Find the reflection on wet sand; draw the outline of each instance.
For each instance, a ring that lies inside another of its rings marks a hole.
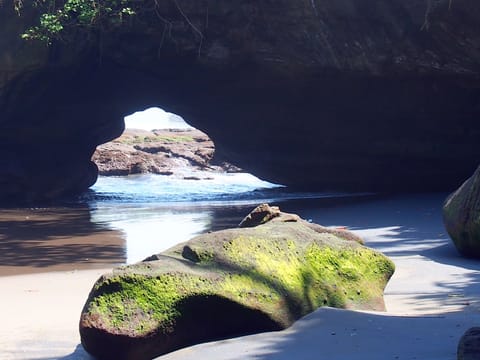
[[[91,210],[87,207],[73,207],[71,208],[0,209],[0,276],[21,274],[46,271],[85,269],[109,266],[125,263],[125,242],[123,234],[119,231],[112,230],[105,225],[91,222]]]
[[[253,205],[212,207],[208,206],[145,206],[139,205],[131,206],[96,203],[95,206],[24,209],[0,209],[0,276],[32,273],[49,271],[76,270],[109,267],[136,262],[185,241],[202,232],[236,226],[245,214],[249,212]]]
[[[140,206],[130,207],[113,207],[101,205],[97,207],[92,213],[92,220],[97,223],[107,224],[111,228],[121,231],[125,239],[126,264],[128,264],[140,261],[152,255],[167,249],[181,242],[187,241],[194,236],[205,231],[209,228],[210,220],[210,212],[191,209],[190,208],[173,210],[163,207],[144,207]]]
[[[97,203],[92,212],[92,221],[101,224],[106,224],[110,228],[121,231],[125,239],[126,263],[130,264],[145,259],[153,254],[157,254],[179,243],[187,241],[193,237],[204,232],[218,230],[237,226],[241,219],[253,209],[257,204],[249,204],[236,206],[227,202],[220,206],[202,205],[192,203],[180,205],[154,205],[146,204],[124,205]]]
[[[129,204],[105,201],[92,203],[79,206],[26,209],[0,209],[0,276],[50,271],[88,269],[121,265],[139,261],[153,254],[159,253],[177,244],[188,240],[200,233],[234,227],[260,202],[239,203],[223,202],[219,205],[192,202],[188,203],[152,204],[139,203]],[[297,213],[308,218],[311,207],[316,210],[367,201],[370,197],[363,196],[331,199],[304,199],[272,202],[271,205],[280,205],[283,211]]]

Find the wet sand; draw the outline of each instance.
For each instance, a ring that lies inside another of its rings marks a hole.
[[[322,206],[304,203],[301,208],[293,203],[282,204],[283,211],[292,211],[296,207],[301,216],[325,225],[347,226],[365,239],[367,245],[383,252],[396,263],[396,271],[385,291],[386,313],[357,312],[326,308],[319,309],[282,332],[260,334],[194,346],[160,357],[165,360],[290,359],[325,359],[332,360],[361,359],[397,359],[454,360],[458,340],[467,328],[480,325],[480,261],[464,259],[458,255],[443,229],[440,212],[444,194],[419,196],[386,198],[340,206]],[[0,359],[91,359],[81,347],[77,328],[80,311],[91,287],[100,274],[108,270],[108,265],[105,269],[57,272],[0,277],[2,293],[0,340]],[[34,268],[49,270],[48,266]]]
[[[125,241],[121,232],[110,229],[105,225],[95,223],[90,220],[90,208],[37,208],[35,209],[8,209],[0,210],[0,276],[67,270],[91,269],[125,263]]]

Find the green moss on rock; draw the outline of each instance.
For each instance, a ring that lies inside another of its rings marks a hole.
[[[394,269],[393,263],[383,255],[356,242],[343,239],[336,234],[316,232],[302,222],[271,222],[252,228],[232,229],[202,235],[158,255],[157,260],[140,263],[120,268],[100,278],[91,293],[82,313],[80,328],[84,347],[95,356],[99,356],[100,344],[112,344],[120,358],[150,358],[180,347],[215,338],[286,328],[296,320],[321,306],[383,310],[383,290]],[[140,355],[137,350],[140,343],[143,349]]]
[[[129,274],[124,276],[116,275],[103,281],[99,294],[93,299],[89,309],[90,315],[103,320],[104,326],[112,331],[116,330],[131,336],[141,336],[156,332],[166,333],[170,332],[175,321],[181,314],[175,305],[187,296],[195,295],[194,289],[201,288],[203,294],[214,291],[208,279],[192,275],[172,274],[167,273],[155,277],[138,274]]]

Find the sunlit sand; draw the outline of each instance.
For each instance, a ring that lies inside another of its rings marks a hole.
[[[301,216],[326,225],[346,226],[364,238],[367,245],[382,251],[396,263],[396,271],[385,291],[386,313],[357,312],[327,308],[321,308],[282,332],[261,334],[202,344],[159,357],[165,360],[216,359],[220,360],[247,359],[322,359],[335,360],[358,359],[395,359],[456,360],[456,347],[459,339],[467,328],[480,325],[480,306],[477,299],[480,292],[480,262],[462,258],[458,255],[443,229],[440,212],[443,195],[423,195],[416,197],[396,197],[338,206],[307,206],[297,211]],[[79,345],[78,322],[81,309],[95,280],[111,267],[100,269],[56,272],[0,277],[2,292],[0,343],[0,359],[91,359]],[[292,211],[286,202],[285,211]]]

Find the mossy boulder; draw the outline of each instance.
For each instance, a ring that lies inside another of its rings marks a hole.
[[[443,208],[443,216],[446,229],[460,254],[467,257],[480,258],[480,166],[471,177],[461,185],[462,186],[449,196],[446,201]]]
[[[457,360],[478,360],[480,357],[480,327],[472,327],[466,331],[460,339],[457,349]]]
[[[383,289],[394,271],[394,264],[383,255],[362,245],[348,236],[340,236],[347,231],[328,232],[322,227],[316,228],[301,220],[283,222],[280,217],[256,227],[230,229],[204,234],[139,263],[118,268],[100,278],[93,287],[81,315],[80,332],[83,346],[90,353],[100,359],[150,359],[173,350],[200,342],[246,334],[285,329],[296,320],[322,306],[355,309],[384,310]]]

